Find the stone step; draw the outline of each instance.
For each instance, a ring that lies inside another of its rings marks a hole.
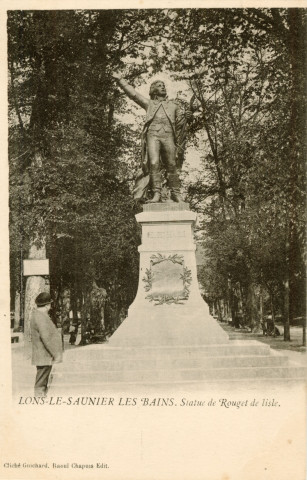
[[[301,380],[306,378],[307,369],[295,364],[290,364],[286,356],[270,350],[269,346],[253,340],[244,342],[234,340],[227,343],[214,345],[178,346],[113,347],[108,345],[91,345],[70,350],[65,355],[63,364],[56,365],[53,371],[52,392],[70,393],[75,391],[86,393],[112,388],[119,389],[125,386],[136,388],[150,385],[153,389],[156,386],[170,387],[188,384],[195,388],[199,385],[232,382],[284,381]]]
[[[202,368],[178,369],[168,370],[164,369],[142,370],[117,370],[94,372],[88,372],[85,374],[78,372],[72,372],[67,375],[56,370],[53,372],[53,385],[56,387],[62,383],[73,385],[84,385],[90,387],[97,384],[114,383],[132,382],[136,384],[140,383],[163,382],[171,382],[192,381],[197,382],[207,380],[220,380],[266,378],[306,378],[306,368],[294,366],[281,366],[277,367],[252,367],[230,368]]]
[[[253,341],[243,342],[232,341],[226,344],[194,346],[178,346],[172,347],[168,346],[164,347],[111,347],[107,345],[90,345],[65,351],[64,362],[73,361],[72,358],[77,358],[82,362],[89,360],[91,363],[95,358],[100,359],[119,359],[138,358],[142,359],[153,358],[167,358],[171,356],[190,358],[198,358],[201,356],[233,356],[270,355],[270,346]]]
[[[194,346],[135,347],[112,347],[108,345],[92,345],[70,349],[65,352],[63,363],[54,366],[52,375],[51,394],[60,394],[67,395],[74,392],[87,393],[99,392],[109,388],[120,392],[122,387],[137,388],[170,388],[187,385],[191,388],[196,389],[205,386],[228,382],[237,384],[248,382],[253,386],[258,382],[293,382],[306,379],[306,368],[298,366],[294,363],[289,362],[287,355],[270,350],[269,346],[252,340],[243,342],[234,340],[226,344]],[[19,393],[28,392],[32,394],[36,370],[30,364],[25,370],[25,365],[17,355],[13,362],[14,380],[13,393]]]
[[[249,388],[257,389],[270,388],[276,388],[277,392],[286,385],[290,387],[302,383],[303,379],[301,377],[295,378],[292,373],[287,377],[265,378],[232,378],[222,379],[224,378],[206,379],[203,381],[185,380],[177,381],[162,381],[160,380],[148,382],[143,381],[137,382],[121,382],[83,383],[74,384],[68,383],[52,383],[49,389],[48,396],[61,396],[65,397],[73,395],[92,396],[96,395],[101,396],[117,394],[119,397],[125,394],[146,396],[151,395],[165,395],[165,392],[175,394],[179,392],[209,392],[211,395],[214,390],[227,389],[234,391]],[[27,391],[29,395],[33,392],[28,390]]]
[[[97,359],[97,361],[82,361],[78,358],[71,362],[64,362],[60,368],[61,372],[70,374],[73,368],[75,373],[84,373],[88,372],[97,374],[101,371],[122,370],[129,370],[172,369],[184,368],[188,369],[192,368],[232,368],[252,366],[285,366],[288,362],[288,357],[280,355],[250,356],[246,355],[242,356],[224,356],[220,357],[216,356],[208,357],[210,356],[199,355],[201,356],[187,358],[182,356],[178,357],[171,356],[163,358],[159,357],[152,358],[140,357],[121,359]]]

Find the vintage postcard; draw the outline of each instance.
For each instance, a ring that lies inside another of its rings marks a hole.
[[[0,6],[1,70],[1,224],[0,341],[0,478],[6,480],[90,479],[123,480],[304,480],[306,476],[306,372],[305,194],[306,56],[307,2],[247,2],[119,1],[6,1]]]

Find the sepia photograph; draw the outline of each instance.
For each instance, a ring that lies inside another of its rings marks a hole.
[[[3,140],[1,212],[2,234],[1,340],[2,348],[0,479],[11,479],[212,480],[305,480],[306,470],[306,129],[306,3],[293,8],[273,6],[149,4],[79,6],[78,2],[40,5],[13,2],[1,11],[3,116],[1,131]]]

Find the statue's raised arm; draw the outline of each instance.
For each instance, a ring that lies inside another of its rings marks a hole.
[[[184,114],[177,101],[168,99],[164,82],[157,80],[151,84],[149,93],[150,99],[147,99],[141,95],[118,74],[114,72],[113,76],[126,95],[146,110],[146,119],[142,134],[142,161],[141,170],[138,174],[134,191],[134,198],[139,201],[146,199],[148,190],[152,191],[153,195],[149,202],[161,202],[162,180],[162,171],[166,171],[167,184],[170,190],[171,199],[176,202],[182,201],[180,194],[180,183],[177,170],[177,167],[181,168],[182,158],[182,151],[184,143],[182,126],[183,127],[182,117]]]
[[[149,99],[147,99],[140,94],[130,85],[128,83],[121,75],[115,72],[114,71],[113,76],[113,77],[121,88],[127,95],[127,96],[139,105],[146,110],[147,110],[149,101]]]

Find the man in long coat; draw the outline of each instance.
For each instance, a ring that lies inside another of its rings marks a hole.
[[[182,158],[182,152],[183,144],[178,141],[181,135],[183,126],[185,128],[185,116],[189,117],[193,114],[189,112],[184,113],[177,102],[173,100],[168,100],[164,82],[157,80],[151,84],[149,95],[151,99],[147,99],[137,92],[118,74],[114,72],[113,76],[119,85],[129,97],[139,105],[146,110],[146,119],[142,134],[142,168],[136,179],[136,185],[134,191],[134,197],[138,200],[142,198],[149,181],[154,195],[150,202],[159,202],[161,198],[162,179],[161,174],[161,168],[165,168],[167,175],[167,182],[170,189],[172,199],[176,202],[182,201],[180,195],[180,184],[177,169],[181,167],[178,163],[178,158]]]
[[[32,364],[36,365],[37,371],[34,390],[35,396],[46,396],[48,388],[48,382],[52,367],[53,364],[62,362],[62,352],[63,352],[61,335],[49,316],[48,311],[50,310],[51,300],[49,293],[45,292],[41,292],[37,297],[35,301],[37,308],[32,314],[31,323],[32,358]]]

